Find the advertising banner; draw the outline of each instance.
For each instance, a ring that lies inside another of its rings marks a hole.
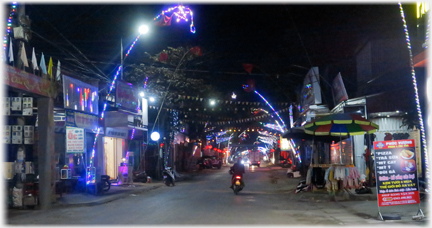
[[[405,140],[379,141],[374,142],[375,156],[375,167],[377,186],[378,206],[390,206],[410,204],[420,204],[419,194],[415,150],[415,139],[407,139]]]
[[[339,104],[339,103],[348,99],[347,91],[346,90],[340,73],[338,73],[338,74],[334,79],[332,84],[333,88],[333,92],[335,105]]]
[[[309,106],[322,103],[321,94],[320,82],[319,73],[318,67],[312,67],[307,74],[305,78],[303,83],[303,87],[301,93],[301,98],[300,105],[304,109],[300,111],[303,111],[309,108]]]
[[[135,96],[133,87],[131,83],[129,83],[121,81],[117,81],[116,88],[116,100],[115,98],[116,103],[116,107],[120,107],[128,110],[131,111],[137,112],[138,102],[138,98]]]
[[[83,153],[85,152],[84,148],[85,144],[85,138],[84,129],[80,128],[68,127],[66,127],[66,153]]]
[[[79,80],[63,75],[64,108],[92,114],[98,115],[98,88],[89,84],[83,82]]]

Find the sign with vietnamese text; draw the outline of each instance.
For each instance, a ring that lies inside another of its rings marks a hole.
[[[37,94],[47,97],[55,98],[57,95],[57,89],[56,84],[50,81],[37,76],[26,72],[17,68],[10,66],[6,65],[6,73],[4,79],[4,83],[9,86],[26,91]]]
[[[80,128],[68,127],[66,127],[66,153],[84,153],[85,137],[84,129]]]
[[[120,138],[127,139],[128,137],[128,130],[124,129],[116,128],[106,127],[106,132],[105,136],[110,137]]]
[[[390,206],[410,204],[416,204],[420,203],[418,187],[417,172],[415,150],[415,143],[414,139],[408,139],[404,140],[380,141],[374,142],[375,156],[375,168],[377,184],[378,206]]]
[[[97,131],[98,125],[98,117],[94,115],[91,115],[83,113],[70,111],[71,110],[66,110],[66,125],[68,126],[82,128],[94,131]]]

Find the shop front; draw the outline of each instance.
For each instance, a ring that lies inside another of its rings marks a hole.
[[[103,173],[109,176],[114,182],[118,181],[118,184],[123,184],[126,182],[130,182],[134,171],[143,170],[140,163],[143,158],[142,152],[144,149],[144,142],[147,142],[147,129],[140,124],[140,116],[131,114],[120,110],[118,111],[107,111],[104,123],[106,129],[103,141],[104,145],[103,166]]]
[[[103,152],[103,148],[98,147],[99,140],[95,141],[99,126],[99,121],[98,86],[86,83],[75,78],[63,75],[63,89],[65,125],[65,136],[66,146],[64,155],[64,163],[61,169],[61,178],[63,183],[71,187],[80,186],[85,185],[83,188],[89,190],[89,186],[93,191],[96,181],[96,174],[97,156],[94,156],[93,151]],[[104,134],[104,129],[100,127],[99,132],[100,136]]]
[[[6,65],[4,81],[6,91],[4,101],[4,142],[5,156],[3,162],[3,167],[5,168],[4,177],[6,181],[8,193],[7,203],[13,207],[34,206],[39,202],[43,209],[50,207],[52,194],[54,186],[54,176],[55,172],[54,168],[59,161],[55,159],[54,142],[54,123],[53,116],[54,100],[57,96],[58,92],[58,88],[54,83],[37,76],[18,69],[14,67]]]
[[[126,154],[124,153],[126,150],[126,140],[128,136],[128,130],[117,128],[110,127],[106,127],[106,133],[104,139],[104,156],[103,160],[104,168],[104,174],[110,176],[110,179],[117,179],[119,172],[119,167],[125,160]]]

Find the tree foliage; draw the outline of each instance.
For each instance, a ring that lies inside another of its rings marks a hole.
[[[146,89],[147,93],[160,97],[164,97],[169,85],[169,88],[167,98],[171,99],[182,95],[203,96],[203,94],[207,94],[214,89],[210,84],[206,84],[204,78],[194,79],[191,74],[185,71],[185,68],[192,69],[194,68],[194,60],[199,57],[190,52],[190,48],[182,47],[175,48],[170,47],[154,55],[149,55],[148,62],[145,63],[133,64],[126,66],[124,70],[124,76],[125,80],[133,84],[135,88],[143,88],[147,76],[148,77]],[[164,53],[167,55],[167,59],[161,61],[160,55]]]

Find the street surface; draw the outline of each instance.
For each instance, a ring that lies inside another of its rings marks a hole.
[[[22,225],[127,225],[163,225],[167,226],[184,225],[206,225],[217,226],[228,225],[291,226],[295,225],[344,226],[392,226],[396,225],[415,226],[428,226],[427,218],[422,221],[415,221],[410,218],[418,212],[418,205],[409,205],[385,208],[381,213],[395,213],[402,216],[402,220],[393,220],[381,221],[376,219],[378,211],[376,201],[356,201],[332,202],[306,199],[302,199],[301,194],[294,194],[294,189],[300,179],[290,179],[286,177],[286,170],[279,167],[262,167],[247,170],[245,176],[245,188],[236,196],[230,188],[230,178],[228,165],[219,169],[203,170],[191,180],[179,182],[173,187],[164,186],[160,188],[139,194],[132,194],[122,199],[96,206],[91,206],[54,209],[46,211],[37,210],[7,218],[5,224]],[[426,207],[422,204],[422,210],[428,216]]]

